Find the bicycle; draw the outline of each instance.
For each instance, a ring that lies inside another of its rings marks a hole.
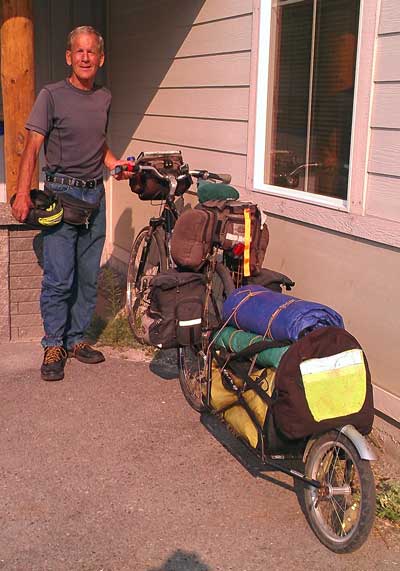
[[[222,320],[222,303],[234,288],[230,270],[221,261],[223,255],[218,246],[214,245],[201,270],[205,277],[206,292],[201,324],[201,334],[196,343],[178,347],[179,382],[183,395],[191,407],[199,413],[214,413],[225,421],[224,414],[239,401],[255,426],[259,440],[255,447],[251,447],[240,434],[236,434],[261,461],[264,471],[272,467],[304,483],[304,509],[311,528],[322,543],[335,553],[348,553],[358,548],[365,542],[373,525],[375,509],[375,488],[373,475],[369,462],[375,459],[375,455],[359,432],[349,424],[295,440],[289,440],[276,431],[274,441],[259,422],[245,399],[249,390],[259,394],[263,374],[255,365],[255,359],[262,349],[256,342],[237,354],[216,348],[216,338],[226,325]],[[152,218],[149,223],[138,235],[133,245],[129,263],[127,304],[131,326],[136,337],[142,341],[141,322],[149,306],[150,282],[155,275],[173,266],[170,248],[170,240],[174,225],[180,214],[174,201],[177,195],[182,195],[190,188],[192,177],[228,180],[222,176],[202,171],[190,171],[188,165],[184,165],[180,153],[175,153],[173,161],[168,153],[155,153],[138,159],[137,171],[143,178],[131,184],[137,192],[146,193],[149,200],[157,195],[163,205],[160,216]],[[220,389],[234,396],[234,402],[219,409],[213,404],[212,387],[216,369],[221,379]],[[296,458],[304,463],[304,472],[274,462],[278,459]],[[273,402],[272,393],[264,398],[272,410]],[[238,373],[236,362],[246,364]],[[273,421],[269,429],[274,430]]]
[[[173,229],[182,209],[182,205],[177,205],[177,198],[182,197],[189,189],[193,183],[193,179],[217,181],[229,184],[231,175],[213,173],[206,170],[189,170],[189,166],[183,162],[181,151],[167,151],[165,152],[147,152],[139,154],[134,169],[134,176],[130,181],[131,190],[138,194],[141,200],[156,201],[160,207],[160,215],[150,218],[148,225],[141,229],[133,242],[128,262],[126,305],[129,323],[135,337],[139,342],[144,343],[144,329],[142,325],[144,317],[149,305],[149,287],[152,279],[156,274],[175,266],[171,256],[171,238]],[[222,302],[216,302],[217,296],[222,299],[232,291],[233,285],[229,272],[221,262],[217,260],[217,253],[215,250],[206,262],[203,272],[212,271],[213,277],[212,297],[215,308],[213,313],[215,320]]]

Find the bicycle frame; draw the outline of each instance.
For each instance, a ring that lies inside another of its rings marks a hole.
[[[170,250],[170,240],[172,233],[172,231],[179,214],[174,201],[173,197],[168,196],[163,207],[162,214],[158,217],[152,217],[149,221],[149,225],[150,229],[147,237],[146,238],[146,245],[143,250],[139,265],[135,286],[139,289],[139,282],[144,270],[145,263],[149,254],[149,250],[154,233],[161,227],[164,231],[166,236],[165,243],[168,266],[172,267],[173,263]]]

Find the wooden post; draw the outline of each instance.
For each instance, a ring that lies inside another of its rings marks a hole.
[[[4,145],[7,197],[11,196],[15,190],[19,163],[26,139],[26,132],[24,126],[33,104],[35,96],[34,78],[35,74],[34,63],[34,45],[32,4],[31,0],[2,0],[1,51],[1,80],[3,101],[4,123]],[[34,178],[33,185],[37,187],[37,169]]]

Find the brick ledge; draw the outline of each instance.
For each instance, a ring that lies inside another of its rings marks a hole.
[[[21,226],[23,225],[19,222],[13,217],[11,213],[11,209],[8,203],[0,203],[0,227],[3,226]]]

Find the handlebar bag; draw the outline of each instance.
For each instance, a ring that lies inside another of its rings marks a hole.
[[[150,284],[150,305],[148,313],[149,319],[147,339],[149,343],[160,348],[172,348],[180,346],[194,345],[200,342],[201,334],[201,327],[206,290],[205,275],[193,272],[182,272],[173,268],[155,275]]]
[[[174,261],[178,267],[197,272],[201,269],[212,249],[216,222],[216,214],[212,211],[194,208],[186,210],[180,215],[175,224],[171,241],[171,254]]]
[[[325,327],[309,333],[290,346],[282,357],[276,372],[272,411],[274,423],[283,435],[290,439],[298,439],[350,424],[354,426],[363,434],[371,432],[374,414],[373,397],[370,373],[366,357],[358,341],[345,329],[334,327]]]
[[[142,172],[135,175],[129,179],[129,183],[131,191],[138,195],[139,199],[145,201],[149,201],[153,200],[156,201],[165,200],[169,193],[169,186],[168,181],[160,179],[147,173]],[[189,189],[192,183],[192,180],[189,174],[178,180],[177,186],[175,192],[175,196],[181,196]]]
[[[269,233],[267,224],[261,212],[256,204],[249,202],[244,202],[236,200],[210,200],[204,202],[195,209],[203,209],[214,213],[217,219],[214,241],[224,250],[234,254],[236,250],[243,257],[244,277],[259,275],[261,270],[269,240]]]

